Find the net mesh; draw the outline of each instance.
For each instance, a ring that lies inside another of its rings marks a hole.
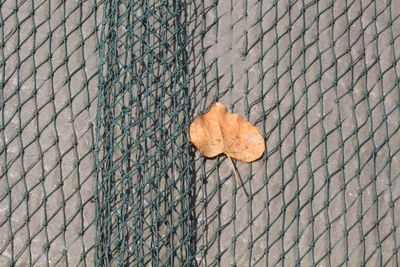
[[[262,1],[256,0],[206,1],[123,1],[16,1],[0,1],[0,126],[0,236],[0,266],[23,266],[29,265],[44,266],[228,266],[299,265],[312,266],[399,266],[400,184],[400,82],[398,66],[400,46],[400,1],[347,0],[333,1],[296,0]],[[266,141],[266,151],[260,160],[249,164],[234,162],[244,186],[237,187],[229,161],[222,156],[211,159],[204,159],[189,142],[188,127],[195,117],[206,111],[215,100],[224,103],[230,111],[241,114],[258,128]]]
[[[0,135],[0,266],[74,266],[93,262],[95,229],[94,174],[93,164],[95,116],[98,78],[98,54],[96,50],[96,5],[90,2],[60,1],[7,1],[0,1]]]

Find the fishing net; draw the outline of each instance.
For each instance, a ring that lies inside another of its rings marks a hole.
[[[0,266],[256,266],[274,265],[319,266],[399,266],[400,184],[400,82],[398,66],[400,46],[400,1],[349,0],[331,1],[297,0],[262,1],[256,0],[232,1],[122,1],[15,1],[0,1],[0,113],[0,236]],[[251,163],[234,162],[244,185],[237,187],[228,158],[221,156],[207,160],[191,145],[188,129],[195,117],[204,112],[216,101],[224,103],[231,112],[239,113],[256,126],[265,139],[266,151],[260,159]]]
[[[0,1],[0,127],[0,266],[73,266],[93,263],[95,227],[94,172],[94,132],[98,79],[97,24],[97,6],[90,1],[85,2],[65,1]]]

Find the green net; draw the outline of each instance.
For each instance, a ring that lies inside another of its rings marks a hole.
[[[136,266],[159,262],[170,266],[193,263],[195,241],[193,184],[195,179],[194,156],[191,152],[187,131],[192,109],[188,70],[187,35],[188,22],[182,21],[187,7],[181,3],[171,3],[122,1],[104,3],[103,12],[108,15],[102,22],[100,56],[101,60],[100,85],[98,100],[97,125],[96,131],[97,193],[98,204],[96,211],[97,232],[96,241],[97,249],[96,262],[100,267],[112,263],[120,265]]]
[[[284,266],[400,266],[400,214],[400,75],[398,67],[400,44],[400,1],[349,0],[331,1],[300,0],[160,1],[88,1],[2,0],[0,4],[0,237],[0,266]],[[229,161],[224,157],[204,159],[190,143],[188,129],[192,120],[216,101],[224,103],[230,111],[241,114],[256,126],[266,140],[266,151],[261,159],[250,164],[234,162],[244,186],[237,187]]]
[[[93,263],[95,226],[94,177],[94,132],[98,78],[98,54],[96,50],[97,8],[92,2],[58,1],[1,1],[0,2],[0,188],[0,266],[73,266]]]

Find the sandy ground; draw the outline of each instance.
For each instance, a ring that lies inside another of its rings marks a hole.
[[[120,231],[142,231],[143,244],[146,248],[130,252],[142,254],[144,263],[168,262],[172,250],[177,247],[175,266],[191,253],[199,266],[281,266],[285,265],[320,266],[342,265],[399,266],[400,185],[399,76],[398,63],[400,47],[400,3],[393,1],[336,1],[334,5],[324,1],[297,0],[265,1],[206,1],[188,2],[187,11],[188,48],[190,107],[189,113],[179,114],[190,120],[207,109],[216,99],[254,123],[265,138],[267,151],[261,159],[251,164],[235,163],[249,197],[243,188],[236,188],[229,162],[225,157],[204,160],[197,151],[194,155],[194,174],[176,177],[178,185],[185,179],[194,181],[192,201],[195,207],[191,215],[191,226],[182,220],[188,199],[178,199],[180,190],[169,187],[163,193],[148,189],[155,194],[144,197],[151,202],[168,199],[175,206],[159,233],[151,233],[151,223],[159,223],[167,209],[148,206],[131,206],[141,211],[125,222]],[[101,22],[102,8],[95,11],[92,1],[22,1],[15,13],[15,1],[5,0],[1,6],[1,75],[2,89],[1,96],[0,168],[0,237],[0,266],[14,263],[17,267],[32,264],[39,266],[93,266],[95,237],[96,239],[93,166],[95,123],[99,65],[95,27]],[[142,160],[155,173],[170,160],[178,161],[174,155],[166,154]],[[191,231],[193,251],[184,253],[177,242],[184,239],[179,233],[186,233],[182,225]],[[180,136],[169,145],[172,149],[186,147]],[[151,245],[158,238],[161,254],[152,254]],[[175,228],[177,238],[170,242],[162,241]],[[134,223],[138,216],[144,216],[150,227]],[[150,111],[154,104],[149,96],[147,104]],[[165,121],[175,127],[176,122]],[[119,232],[109,234],[115,238]]]

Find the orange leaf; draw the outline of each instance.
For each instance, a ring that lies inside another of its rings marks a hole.
[[[254,126],[240,115],[235,113],[230,113],[223,104],[216,102],[211,106],[210,110],[206,113],[197,117],[190,126],[190,139],[203,156],[208,157],[214,157],[222,153],[227,155],[229,159],[233,158],[243,162],[251,162],[256,160],[261,157],[265,150],[265,143],[263,138],[255,126]]]

